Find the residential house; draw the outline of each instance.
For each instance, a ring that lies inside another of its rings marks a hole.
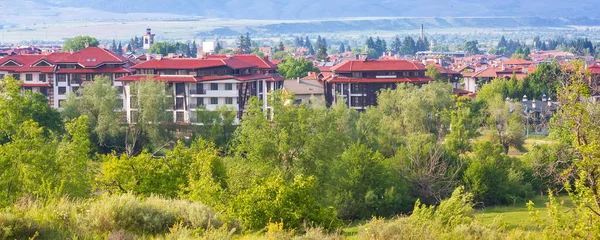
[[[324,93],[323,82],[317,79],[306,79],[295,79],[285,80],[283,83],[283,92],[290,94],[294,94],[294,104],[299,104],[304,103],[313,104],[312,100],[314,99],[320,102],[324,102]]]

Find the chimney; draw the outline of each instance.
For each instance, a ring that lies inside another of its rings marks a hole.
[[[420,36],[421,40],[425,41],[424,40],[424,26],[422,23],[420,26]]]
[[[542,97],[542,101],[545,102],[547,101],[547,96],[544,94]]]
[[[297,77],[297,83],[300,83],[300,79],[301,78]],[[310,73],[309,72],[309,74],[310,74]]]
[[[73,54],[74,52],[74,50],[72,49],[70,49],[70,54]]]
[[[551,107],[552,105],[551,97],[550,99],[549,97],[547,103],[548,107]]]
[[[534,98],[532,101],[532,108],[535,109],[536,109],[536,101]]]
[[[269,55],[265,54],[263,58],[265,61],[271,61],[269,59]]]
[[[156,57],[157,60],[162,60],[163,56],[162,54],[157,54]]]
[[[88,48],[89,47],[89,43],[86,42],[85,44],[85,48]]]
[[[147,53],[145,54],[146,60],[146,61],[150,61],[151,59],[151,57],[149,53]]]
[[[524,102],[528,101],[527,97],[528,96],[524,95],[522,101]]]

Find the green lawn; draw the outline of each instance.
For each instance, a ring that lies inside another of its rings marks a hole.
[[[521,202],[511,206],[502,206],[485,208],[477,211],[477,219],[481,221],[484,224],[491,224],[496,223],[505,226],[510,229],[515,228],[520,228],[526,230],[533,230],[535,227],[535,223],[531,218],[525,202]],[[539,218],[544,223],[549,224],[550,220],[546,206],[546,202],[548,202],[547,196],[542,197],[538,196],[531,200],[534,202],[535,209],[540,211]],[[568,196],[560,196],[555,198],[558,201],[564,201],[564,205],[561,209],[561,211],[565,211],[572,205]]]

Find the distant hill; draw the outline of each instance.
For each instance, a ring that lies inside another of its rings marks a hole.
[[[41,4],[58,7],[88,7],[93,9],[119,13],[166,13],[210,17],[244,19],[325,19],[345,17],[484,17],[512,16],[519,17],[590,17],[595,18],[600,16],[600,11],[597,12],[598,2],[588,0],[490,0],[486,1],[476,0],[322,0],[318,1],[312,0],[125,0],[32,0]]]

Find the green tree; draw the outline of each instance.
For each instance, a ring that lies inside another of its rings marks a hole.
[[[175,45],[171,44],[167,42],[155,42],[148,50],[149,53],[160,54],[164,56],[168,55],[170,53],[175,53],[176,50]]]
[[[447,81],[439,71],[436,66],[432,65],[427,65],[425,75],[431,78],[435,81]]]
[[[137,110],[132,113],[131,121],[126,132],[126,150],[129,156],[140,154],[144,148],[151,149],[160,149],[170,143],[169,132],[170,126],[164,123],[173,122],[173,113],[166,111],[171,108],[172,100],[172,95],[164,82],[158,82],[150,78],[135,82],[130,85],[130,94],[132,94],[131,100],[133,105]]]
[[[339,47],[338,53],[339,52],[340,53],[344,53],[346,50],[344,43],[341,43]]]
[[[391,51],[395,54],[400,54],[402,50],[402,42],[399,36],[395,36],[393,41],[391,45]]]
[[[470,54],[473,55],[479,54],[480,50],[479,51],[477,44],[478,46],[478,42],[477,40],[473,40],[471,41],[467,41],[465,42],[463,47],[464,51],[465,51]]]
[[[525,128],[521,105],[517,102],[511,102],[507,103],[499,94],[487,101],[489,118],[487,122],[488,127],[492,136],[492,139],[504,147],[504,152],[508,154],[509,147],[513,147],[521,151],[525,151],[523,145],[525,140],[525,136],[524,132]]]
[[[88,121],[87,116],[82,116],[67,123],[65,127],[67,131],[57,149],[56,160],[59,167],[60,183],[63,194],[72,197],[83,197],[88,195],[92,191],[90,182],[92,172],[89,166],[91,150],[91,144],[88,129]]]
[[[0,144],[10,141],[11,137],[18,131],[20,125],[27,120],[31,120],[35,122],[43,128],[45,133],[53,132],[57,132],[61,130],[61,125],[60,114],[49,106],[48,100],[44,95],[30,91],[26,91],[23,93],[20,86],[21,82],[11,77],[5,77],[0,83]]]
[[[192,58],[196,58],[198,54],[198,50],[196,41],[194,40],[196,39],[194,39],[191,45],[190,55]],[[220,52],[216,50],[216,49],[215,47],[215,53],[216,53]],[[218,46],[221,44],[219,43],[216,45]]]
[[[69,120],[77,118],[82,115],[86,115],[89,121],[88,125],[92,134],[93,142],[101,146],[105,146],[110,143],[112,139],[118,136],[122,131],[120,120],[120,115],[119,111],[123,108],[122,104],[119,100],[119,93],[117,88],[113,87],[109,76],[96,76],[93,81],[79,90],[78,94],[70,94],[67,99],[63,104],[63,109],[62,114],[65,119]]]
[[[316,68],[312,62],[310,62],[303,58],[297,58],[287,57],[284,62],[280,63],[278,67],[278,72],[283,76],[288,79],[292,79],[304,77],[308,75],[308,72],[319,72],[318,68]]]
[[[329,61],[328,52],[327,54],[327,49],[326,45],[322,44],[320,44],[319,46],[318,44],[318,48],[317,59],[320,61]]]
[[[400,54],[403,55],[412,55],[416,53],[416,44],[413,38],[409,36],[407,36],[403,41],[400,48]]]
[[[207,142],[201,139],[196,139],[188,149],[186,154],[182,154],[174,151],[172,155],[180,157],[186,155],[190,156],[190,169],[188,175],[189,184],[185,190],[187,198],[195,201],[199,201],[210,206],[217,206],[224,209],[227,186],[227,179],[225,166],[218,154],[218,152],[214,145]]]
[[[273,55],[272,59],[277,60],[282,60],[288,57],[291,57],[291,53],[287,52],[278,52]]]
[[[285,51],[285,47],[282,41],[281,40],[278,46],[277,51],[280,52]]]
[[[85,48],[86,46],[93,47],[97,47],[99,44],[98,40],[92,37],[88,36],[78,36],[71,39],[66,40],[62,47],[62,51],[66,52],[73,51],[78,51]]]
[[[226,148],[233,138],[236,127],[236,120],[237,112],[234,107],[223,106],[215,110],[206,110],[206,108],[202,106],[196,111],[197,117],[197,122],[202,125],[194,127],[193,135],[200,136],[205,139],[216,144],[217,147],[222,148]],[[191,138],[195,140],[195,137]]]

